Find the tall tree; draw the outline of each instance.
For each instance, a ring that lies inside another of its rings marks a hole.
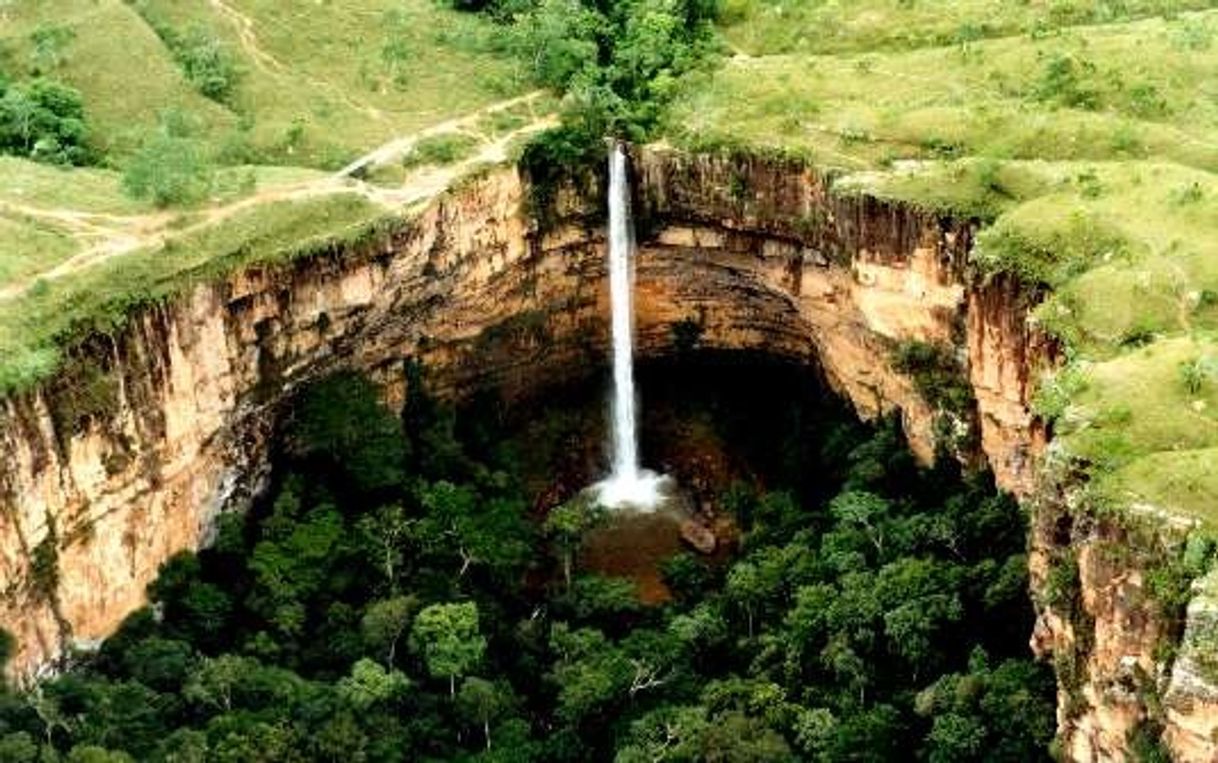
[[[466,674],[478,665],[484,657],[487,645],[486,640],[479,631],[479,612],[474,602],[432,604],[420,611],[413,624],[409,643],[412,651],[421,657],[429,673],[434,677],[446,677],[449,682],[450,696],[456,696],[456,678]]]

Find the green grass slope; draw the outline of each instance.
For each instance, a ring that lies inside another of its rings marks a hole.
[[[432,140],[464,139],[478,148],[553,111],[553,99],[533,99],[479,116],[479,108],[524,93],[521,63],[504,52],[503,33],[486,17],[454,11],[430,0],[330,0],[298,4],[271,0],[44,0],[0,4],[0,76],[18,84],[45,76],[80,90],[98,166],[64,169],[0,155],[0,394],[28,387],[55,369],[61,345],[82,331],[119,322],[132,305],[167,295],[244,262],[290,256],[309,250],[317,239],[358,237],[389,214],[388,201],[376,202],[329,178],[330,171],[384,144],[461,115],[474,120]],[[170,129],[206,157],[207,180],[205,197],[178,200],[168,211],[124,194],[123,172],[151,137]],[[371,179],[393,187],[409,182],[414,166],[394,162]],[[421,156],[414,164],[427,166],[460,158]],[[207,77],[224,74],[219,87]]]
[[[1049,35],[1062,28],[1074,25],[1113,23],[1148,16],[1174,15],[1183,11],[1214,7],[1210,0],[906,0],[724,0],[724,29],[726,38],[736,49],[755,55],[782,53],[838,53],[941,46],[972,42],[985,38],[1016,35]]]
[[[395,136],[474,109],[524,90],[516,63],[501,52],[501,42],[492,24],[479,16],[443,9],[430,0],[334,0],[323,3],[287,3],[265,0],[186,1],[182,0],[48,0],[9,6],[0,33],[3,69],[16,73],[43,70],[82,91],[96,143],[119,163],[169,110],[184,114],[219,154],[242,161],[333,168]],[[175,52],[174,41],[194,35],[213,40],[236,72],[232,92],[224,98],[209,99],[189,80]],[[33,35],[47,29],[69,30],[58,54],[41,56]]]
[[[1086,468],[1094,500],[1115,507],[1147,505],[1218,525],[1218,266],[1218,11],[1200,10],[1210,3],[1107,2],[904,2],[810,3],[753,0],[731,3],[726,36],[740,52],[719,71],[690,80],[668,118],[670,139],[687,147],[765,148],[798,155],[835,173],[838,192],[873,194],[984,221],[973,256],[980,275],[1008,272],[1052,290],[1034,318],[1063,342],[1068,360],[1062,369],[1040,382],[1036,403],[1058,432],[1054,448]]]
[[[81,90],[92,129],[90,139],[105,152],[120,154],[133,150],[144,133],[156,127],[161,112],[174,109],[194,115],[208,132],[217,134],[235,127],[237,119],[230,111],[200,95],[187,81],[155,32],[122,0],[41,0],[8,4],[0,13],[0,50],[3,54],[3,70],[18,79],[35,67]],[[38,57],[32,35],[40,29],[66,29],[68,38],[60,53],[49,62]]]

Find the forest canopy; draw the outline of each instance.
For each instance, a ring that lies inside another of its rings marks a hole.
[[[0,759],[15,761],[332,761],[469,760],[539,761],[1030,760],[1045,758],[1054,729],[1054,683],[1048,668],[1028,659],[1025,640],[1030,623],[1022,515],[1014,501],[995,492],[988,476],[919,469],[893,424],[870,430],[843,418],[787,469],[833,476],[815,501],[798,485],[737,484],[718,498],[744,531],[737,556],[725,565],[681,553],[664,567],[673,600],[658,606],[641,605],[629,580],[592,575],[578,563],[580,535],[606,518],[578,499],[538,516],[523,488],[520,454],[530,446],[486,416],[459,414],[415,390],[399,418],[382,405],[368,381],[346,374],[315,385],[301,396],[285,426],[279,467],[269,497],[247,515],[225,514],[212,548],[173,557],[150,588],[151,606],[134,613],[96,653],[78,655],[71,670],[30,690],[0,693]],[[808,434],[795,428],[781,439],[793,454]]]

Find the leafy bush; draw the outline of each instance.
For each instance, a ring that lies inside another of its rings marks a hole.
[[[168,49],[188,81],[204,96],[218,102],[230,101],[242,73],[226,44],[207,28],[200,25],[191,26],[183,33],[174,26],[169,18],[149,0],[126,0],[153,30]]]
[[[204,200],[212,190],[215,179],[214,166],[204,144],[190,136],[189,131],[176,124],[173,118],[163,119],[162,127],[148,137],[125,167],[122,182],[124,190],[133,198],[150,200],[159,207],[185,205]]]
[[[1033,95],[1036,100],[1061,106],[1093,110],[1099,107],[1100,101],[1099,93],[1089,81],[1096,72],[1096,66],[1086,59],[1063,53],[1056,53],[1044,63],[1041,76],[1033,91]]]
[[[175,57],[189,82],[204,96],[219,102],[227,102],[231,97],[240,77],[240,71],[226,46],[217,38],[202,27],[193,27],[171,46]]]
[[[423,139],[417,143],[403,161],[404,166],[409,168],[428,164],[445,165],[453,163],[470,155],[476,145],[476,140],[470,136],[461,134],[445,134]]]
[[[965,372],[954,356],[951,346],[918,341],[900,343],[893,352],[892,359],[894,367],[898,372],[911,376],[920,395],[934,407],[956,413],[966,413],[972,403],[972,389]]]
[[[44,75],[60,66],[66,59],[66,48],[75,39],[76,33],[71,27],[49,23],[42,23],[29,35],[32,44],[31,59],[31,73],[36,76]]]
[[[1129,248],[1129,240],[1115,225],[1083,208],[1077,208],[1056,219],[1039,219],[1033,225],[1005,216],[978,234],[971,258],[986,274],[1004,273],[1014,275],[1024,284],[1055,286],[1080,273],[1099,260],[1124,254]]]
[[[38,79],[24,86],[7,84],[0,76],[0,152],[53,164],[70,165],[87,164],[92,158],[86,144],[86,126],[83,102],[77,90],[52,80]]]
[[[1187,393],[1192,396],[1200,395],[1206,384],[1218,374],[1218,362],[1213,358],[1206,357],[1202,358],[1194,358],[1180,363],[1178,369],[1180,379]]]

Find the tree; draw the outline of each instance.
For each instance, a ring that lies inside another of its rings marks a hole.
[[[482,727],[486,749],[490,750],[492,746],[491,735],[491,723],[495,720],[511,710],[515,703],[515,697],[509,684],[505,682],[493,682],[477,677],[466,677],[463,682],[457,698],[458,706],[463,714],[472,719]]]
[[[369,493],[391,489],[401,484],[405,477],[406,450],[401,423],[381,400],[377,388],[366,377],[352,373],[340,373],[312,384],[303,391],[293,409],[287,432],[288,448],[299,459],[317,458],[344,471],[358,490]]]
[[[189,204],[203,200],[211,191],[214,183],[214,170],[202,144],[194,139],[159,130],[147,138],[126,166],[122,180],[124,190],[133,198],[150,200],[159,207]]]
[[[713,720],[702,734],[700,759],[710,763],[775,763],[795,760],[789,747],[781,735],[758,719],[750,717],[738,711],[728,711]]]
[[[985,728],[975,718],[950,713],[935,717],[931,731],[927,738],[930,753],[927,759],[932,763],[957,763],[978,759],[984,747],[986,736]]]
[[[918,714],[931,720],[932,728],[925,741],[924,758],[937,761],[975,760],[982,749],[987,760],[1016,762],[1040,757],[1054,735],[1052,674],[1048,667],[1024,660],[1006,660],[994,668],[989,667],[987,654],[976,648],[970,658],[967,673],[955,673],[942,676],[915,698],[914,709]]]
[[[400,671],[386,669],[376,662],[365,658],[358,661],[353,665],[350,674],[339,681],[337,687],[339,695],[359,711],[364,711],[376,704],[385,702],[402,695],[410,686],[410,680]]]
[[[578,0],[543,0],[513,28],[513,45],[523,60],[528,61],[532,69],[532,75],[540,84],[563,89],[588,68],[596,64],[598,53],[597,39],[604,31],[606,24],[604,17]]]
[[[635,583],[630,580],[600,575],[577,575],[571,588],[555,601],[555,606],[561,605],[564,612],[568,611],[578,621],[599,620],[606,623],[622,623],[625,615],[638,612],[643,608],[639,601]]]
[[[91,157],[86,145],[86,127],[83,101],[79,92],[61,83],[44,79],[37,79],[24,86],[6,85],[0,77],[0,153],[8,153],[51,164],[78,165],[87,163]]]
[[[836,733],[824,753],[824,760],[850,760],[868,763],[884,763],[888,761],[910,759],[910,751],[901,748],[902,734],[900,714],[891,704],[879,704],[864,710],[840,717],[836,727]]]
[[[183,697],[196,704],[209,705],[226,713],[233,711],[235,696],[239,685],[260,668],[258,660],[232,655],[222,655],[215,658],[204,658],[199,668],[192,676],[183,690]]]
[[[711,602],[701,602],[688,613],[674,616],[667,629],[694,654],[699,655],[709,652],[728,640],[729,627],[720,606]]]
[[[396,593],[404,562],[404,551],[405,543],[411,532],[412,521],[408,519],[403,508],[399,505],[383,506],[369,516],[362,517],[358,520],[357,527],[362,535],[365,547],[369,549],[370,562],[381,571],[391,591]]]
[[[498,497],[483,499],[474,487],[442,480],[421,487],[420,500],[426,514],[417,531],[419,538],[430,550],[453,554],[459,563],[456,576],[461,579],[473,565],[482,565],[501,575],[518,568],[528,557],[530,549],[530,534],[524,523],[525,506],[521,500]]]
[[[102,747],[91,745],[77,745],[71,750],[66,759],[67,763],[134,763],[134,759],[125,752],[108,750]]]
[[[38,757],[39,751],[38,746],[30,735],[24,731],[17,731],[0,736],[0,760],[7,761],[11,763],[35,763]]]
[[[170,763],[207,763],[208,743],[206,733],[186,728],[179,728],[162,740],[153,759]]]
[[[893,650],[907,660],[917,676],[924,668],[932,667],[939,650],[934,636],[948,624],[959,621],[963,616],[963,607],[956,591],[956,569],[947,563],[906,557],[885,565],[876,577],[875,594],[884,609],[884,631]]]
[[[600,631],[590,628],[572,630],[560,622],[551,631],[551,647],[558,656],[551,673],[551,679],[558,688],[558,706],[556,711],[559,718],[574,725],[605,709],[618,699],[625,697],[635,674],[635,669],[627,655],[613,645]]]
[[[32,45],[31,58],[32,70],[35,75],[44,75],[60,66],[65,61],[65,49],[75,39],[76,33],[71,27],[47,23],[41,23],[30,33],[30,41]]]
[[[823,754],[836,732],[837,721],[832,712],[825,708],[798,708],[794,724],[794,730],[797,743],[801,749],[811,757],[818,759],[823,759]]]
[[[187,78],[203,96],[223,103],[230,99],[241,74],[227,47],[205,28],[195,26],[173,44],[174,53]]]
[[[283,636],[296,641],[302,634],[309,614],[307,603],[321,592],[330,590],[337,583],[336,572],[340,570],[349,548],[347,542],[349,529],[337,508],[326,500],[305,511],[290,484],[274,503],[272,515],[264,522],[262,539],[255,545],[248,563],[255,585],[249,599],[250,607],[276,626]]]
[[[576,554],[585,533],[592,529],[605,520],[605,510],[592,499],[582,495],[550,510],[543,527],[543,531],[560,554],[566,587],[570,589]]]
[[[180,688],[187,678],[195,664],[195,654],[191,645],[183,641],[152,637],[135,644],[123,654],[123,665],[127,673],[141,683],[162,692],[172,692]]]
[[[787,613],[784,620],[784,640],[790,658],[797,664],[803,664],[804,657],[817,651],[815,647],[823,642],[829,629],[829,616],[838,593],[834,586],[822,583],[801,587],[796,591],[795,604]]]
[[[42,685],[38,685],[29,696],[29,702],[43,728],[44,742],[47,747],[51,747],[54,742],[54,733],[57,729],[66,733],[70,732],[69,719],[62,709],[60,701],[55,695],[47,692]]]
[[[885,500],[871,493],[859,491],[849,491],[836,496],[830,504],[830,510],[837,523],[857,530],[865,536],[874,548],[877,556],[882,557],[884,553],[884,521],[888,515],[890,506]]]
[[[393,669],[398,641],[409,626],[414,613],[418,608],[418,600],[412,596],[396,596],[392,598],[374,601],[367,607],[361,621],[361,629],[366,644],[375,651],[383,655],[386,668]]]
[[[750,562],[742,561],[733,565],[727,577],[725,592],[727,598],[746,612],[748,634],[751,639],[754,635],[754,620],[756,612],[767,593],[764,582],[756,566]]]
[[[709,727],[704,708],[690,705],[665,705],[651,711],[632,722],[626,744],[619,750],[615,758],[615,763],[653,763],[657,761],[694,761],[700,758],[701,742]]]
[[[159,576],[149,587],[150,598],[161,605],[167,632],[179,639],[206,648],[215,646],[227,631],[226,626],[233,609],[233,603],[228,593],[217,585],[202,579],[202,572],[198,557],[190,552],[180,552],[163,564]]]
[[[415,619],[410,636],[410,650],[422,658],[429,673],[434,677],[445,677],[449,678],[450,696],[456,696],[456,678],[467,673],[482,661],[486,648],[486,639],[479,633],[478,612],[476,604],[472,602],[463,603],[435,604],[424,608]]]

